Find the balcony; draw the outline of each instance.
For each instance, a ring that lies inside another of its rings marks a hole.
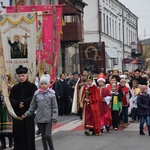
[[[75,22],[67,22],[65,26],[63,26],[62,31],[63,29],[63,33],[61,41],[64,42],[81,42],[82,40],[82,29],[81,31],[82,28],[81,23]]]

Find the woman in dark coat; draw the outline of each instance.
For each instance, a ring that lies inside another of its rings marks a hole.
[[[150,97],[148,93],[147,95],[147,86],[143,85],[141,85],[140,89],[141,91],[138,96],[137,98],[138,114],[140,118],[140,135],[145,135],[145,133],[143,131],[144,124],[146,121],[146,123],[148,127],[149,137],[150,135]]]

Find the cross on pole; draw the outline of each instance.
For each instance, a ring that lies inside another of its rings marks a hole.
[[[24,55],[26,55],[26,48],[27,42],[27,38],[31,37],[27,35],[27,33],[24,33],[26,34],[22,36],[24,39],[25,37],[24,49]]]
[[[25,38],[25,40],[31,36],[26,35],[28,34],[26,32],[25,35],[21,36]]]

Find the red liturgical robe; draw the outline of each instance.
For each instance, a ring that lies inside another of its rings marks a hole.
[[[94,85],[90,86],[92,87],[85,86],[83,89],[82,94],[83,110],[83,120],[85,129],[94,129],[95,134],[99,134],[100,132],[101,121],[100,106],[100,94],[99,94],[100,92],[98,87]],[[90,100],[88,101],[90,102],[86,102],[85,99],[85,98]]]
[[[110,126],[111,124],[112,119],[111,114],[110,103],[105,99],[109,98],[108,99],[110,98],[111,99],[110,95],[111,96],[109,89],[108,89],[105,87],[101,87],[100,90],[100,96],[102,100],[101,111],[101,126],[106,126],[104,125]]]

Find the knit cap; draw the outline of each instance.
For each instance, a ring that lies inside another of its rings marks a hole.
[[[50,83],[49,84],[49,80],[46,76],[42,76],[40,80],[39,85],[42,85],[40,84],[45,83],[49,85]]]

